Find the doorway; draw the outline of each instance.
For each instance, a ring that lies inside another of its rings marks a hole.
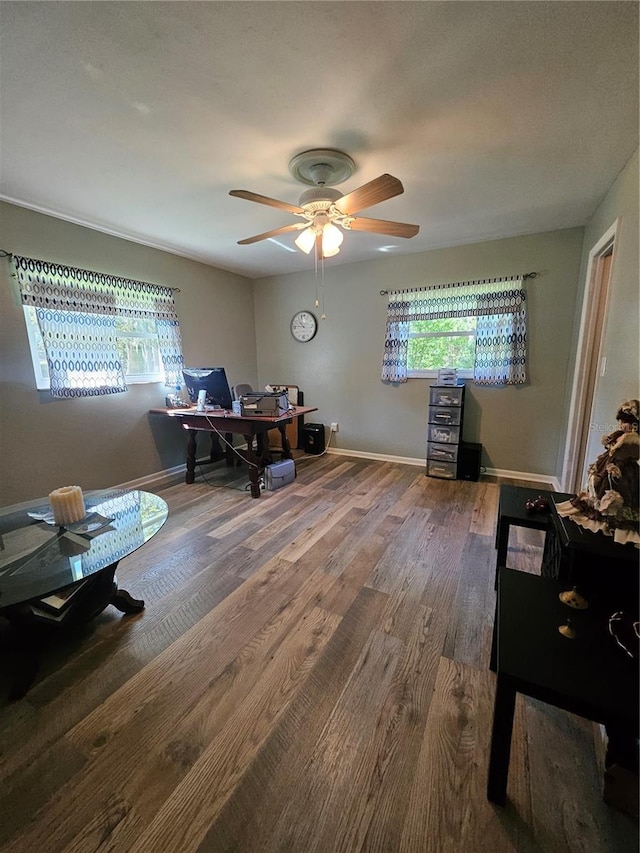
[[[575,367],[562,478],[562,490],[576,494],[586,483],[586,471],[589,461],[587,457],[591,432],[594,395],[598,378],[605,375],[606,367],[605,359],[601,358],[602,341],[606,325],[611,276],[614,258],[616,235],[618,224],[618,219],[591,250],[589,256]]]

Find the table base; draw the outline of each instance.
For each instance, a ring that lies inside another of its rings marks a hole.
[[[35,681],[44,649],[49,644],[53,631],[69,630],[94,619],[110,604],[126,615],[138,613],[144,609],[144,601],[132,597],[128,591],[119,588],[115,574],[117,562],[86,579],[82,588],[67,608],[56,617],[47,618],[34,612],[31,605],[37,604],[38,599],[5,608],[2,614],[11,625],[12,633],[18,652],[19,673],[11,687],[8,697],[9,701],[15,701],[24,697]]]

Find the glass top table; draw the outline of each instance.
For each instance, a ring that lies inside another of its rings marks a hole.
[[[20,659],[19,674],[9,694],[9,701],[22,698],[36,677],[39,659],[49,640],[50,632],[86,622],[94,618],[110,604],[125,614],[140,613],[144,608],[144,601],[134,598],[125,590],[118,588],[115,571],[120,560],[134,552],[158,532],[167,518],[169,508],[163,499],[151,493],[133,489],[115,489],[86,492],[84,496],[87,514],[81,522],[63,527],[55,526],[48,501],[42,499],[0,509],[0,615],[12,624]]]
[[[83,521],[64,528],[53,525],[49,504],[42,499],[0,509],[0,609],[45,596],[109,568],[147,542],[164,525],[168,512],[166,501],[151,493],[139,490],[118,489],[88,492],[84,494],[87,515]]]

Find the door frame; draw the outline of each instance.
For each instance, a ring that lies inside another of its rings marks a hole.
[[[595,364],[597,365],[596,382],[601,369],[601,348],[607,321],[611,283],[615,265],[615,246],[621,218],[617,218],[608,230],[602,235],[589,252],[578,342],[577,346],[562,473],[562,490],[569,493],[575,493],[580,487],[578,480],[582,472],[577,470],[580,455],[579,451],[586,420],[590,416],[593,394],[589,399],[589,376],[585,374],[583,367],[589,354],[596,350]],[[611,264],[608,279],[605,283],[601,275],[603,257],[612,253]],[[605,299],[601,322],[596,328],[595,321],[597,315],[600,299]]]

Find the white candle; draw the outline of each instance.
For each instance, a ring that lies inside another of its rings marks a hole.
[[[54,517],[54,522],[58,525],[65,525],[80,521],[85,517],[86,513],[82,489],[78,486],[66,486],[55,490],[49,494],[49,501],[53,511]]]

